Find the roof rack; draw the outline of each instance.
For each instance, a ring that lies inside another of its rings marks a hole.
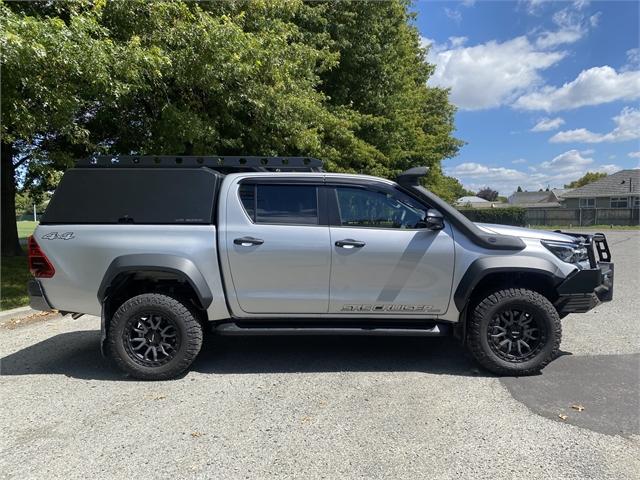
[[[109,168],[183,168],[206,167],[224,173],[255,171],[268,171],[285,172],[292,171],[321,172],[323,164],[321,160],[308,157],[279,157],[257,156],[187,156],[149,155],[138,156],[132,155],[94,155],[76,161],[76,167]]]

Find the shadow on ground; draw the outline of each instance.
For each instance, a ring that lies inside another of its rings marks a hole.
[[[623,435],[640,434],[640,354],[626,355],[564,356],[557,359],[543,370],[541,375],[530,377],[522,377],[500,378],[501,382],[516,400],[520,401],[537,414],[556,420],[610,435]],[[572,408],[572,405],[585,407],[582,411]],[[558,415],[567,415],[566,420],[562,420]]]
[[[426,373],[475,376],[484,375],[467,355],[463,347],[450,338],[370,337],[341,337],[337,336],[317,337],[209,337],[205,339],[205,344],[199,356],[190,369],[201,373],[224,374],[291,373],[357,371],[370,372],[417,371]],[[102,358],[99,349],[100,331],[77,331],[57,335],[0,359],[0,375],[60,374],[76,378],[102,380],[121,380],[125,377],[106,359]]]
[[[447,338],[378,337],[209,337],[191,370],[207,374],[256,374],[324,372],[418,372],[464,376],[490,375],[479,369],[455,340]],[[538,414],[559,421],[559,414],[569,416],[564,422],[603,433],[625,435],[640,434],[640,427],[637,413],[640,409],[638,378],[640,355],[573,356],[565,352],[536,376],[499,379],[513,397]],[[122,381],[128,378],[114,368],[111,362],[101,356],[99,349],[100,331],[76,331],[57,335],[0,359],[0,375],[47,375],[56,374],[83,379]],[[582,412],[572,409],[572,404],[586,407]]]

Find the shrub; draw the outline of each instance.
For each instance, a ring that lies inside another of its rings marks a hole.
[[[518,207],[509,207],[499,208],[463,208],[459,209],[461,213],[474,222],[501,224],[516,226],[525,226],[525,209]]]

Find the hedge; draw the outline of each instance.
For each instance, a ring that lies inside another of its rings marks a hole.
[[[461,208],[458,210],[466,216],[466,217],[475,222],[500,224],[518,226],[525,226],[525,215],[526,211],[524,208],[516,207],[498,207],[496,208]]]

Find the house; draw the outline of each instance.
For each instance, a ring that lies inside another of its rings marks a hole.
[[[603,208],[607,209],[626,208],[640,208],[640,169],[630,169],[620,171],[602,178],[596,181],[570,191],[563,195],[563,206],[567,208],[580,208],[584,209]]]
[[[530,192],[526,191],[522,192],[515,192],[507,199],[510,206],[526,208],[556,208],[561,206],[562,196],[570,190],[562,189],[553,189],[548,191]]]
[[[485,199],[475,196],[465,196],[456,200],[455,206],[460,207],[486,208],[490,208],[492,203]]]

